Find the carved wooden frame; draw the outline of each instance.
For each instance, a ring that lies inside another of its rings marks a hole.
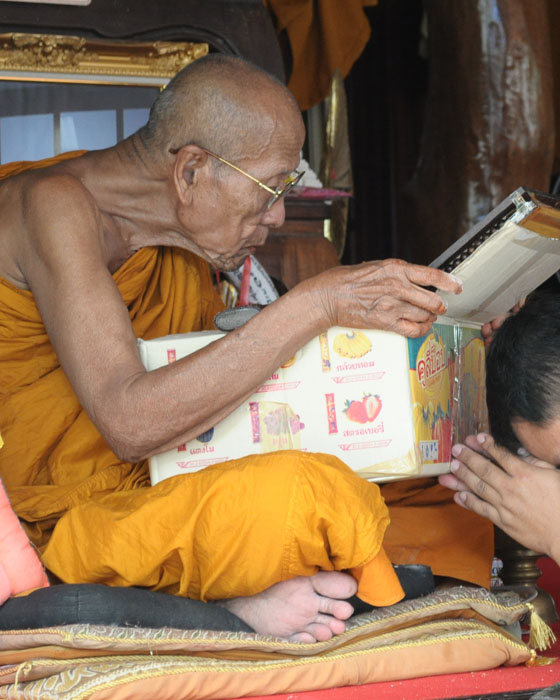
[[[105,84],[136,85],[164,87],[179,70],[198,58],[207,54],[209,50],[207,43],[157,41],[147,42],[94,40],[72,35],[6,33],[0,35],[0,80]]]

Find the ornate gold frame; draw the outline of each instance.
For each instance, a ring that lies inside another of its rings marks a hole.
[[[76,36],[36,34],[8,33],[0,35],[0,80],[109,84],[154,86],[163,87],[180,69],[208,52],[208,44],[189,42],[171,42],[161,41],[147,42],[91,40]]]

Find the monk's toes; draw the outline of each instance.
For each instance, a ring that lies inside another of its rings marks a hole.
[[[334,619],[338,619],[338,621],[346,620],[352,616],[354,612],[354,607],[347,601],[330,598],[320,597],[319,600],[319,613],[330,616]]]
[[[337,635],[341,634],[346,630],[346,625],[342,620],[334,618],[328,615],[319,614],[315,617],[314,621],[306,625],[304,629],[291,635],[288,641],[308,643],[326,641]]]
[[[338,635],[344,633],[346,630],[346,626],[345,622],[341,619],[327,615],[319,615],[315,620],[315,624],[328,627],[332,635]],[[327,639],[331,637],[329,636]]]
[[[351,575],[340,571],[320,571],[311,577],[311,583],[316,593],[327,598],[342,599],[349,598],[355,594],[357,590],[357,582]]]
[[[314,643],[318,641],[311,633],[307,632],[300,632],[291,635],[287,638],[289,642],[304,643]]]
[[[313,635],[317,641],[328,641],[332,636],[342,634],[346,629],[346,625],[342,620],[326,615],[319,614],[315,617],[314,621],[306,626],[304,631],[305,631]]]
[[[306,643],[327,641],[333,637],[334,635],[328,624],[320,623],[311,623],[306,626],[304,631],[295,634],[290,637],[290,641],[297,641]]]

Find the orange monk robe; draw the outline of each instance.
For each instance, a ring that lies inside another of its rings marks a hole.
[[[371,33],[370,24],[363,7],[377,5],[377,0],[264,0],[265,4],[274,16],[277,30],[279,34],[286,32],[291,48],[292,68],[288,86],[296,98],[301,110],[306,110],[318,103],[328,96],[332,77],[337,69],[344,78],[366,45]]]
[[[0,454],[0,473],[15,511],[25,524],[30,537],[37,546],[44,545],[54,524],[63,513],[97,494],[149,485],[147,462],[135,464],[122,461],[113,454],[81,406],[61,367],[46,332],[31,292],[18,289],[0,278],[0,424],[5,444]],[[213,289],[207,264],[192,254],[176,249],[145,248],[141,250],[123,264],[113,277],[127,306],[135,334],[146,339],[168,334],[212,328],[214,314],[223,307]]]
[[[486,587],[490,586],[491,568],[494,551],[494,532],[492,522],[454,504],[452,491],[439,485],[435,479],[411,479],[385,484],[382,488],[382,494],[388,506],[391,520],[384,539],[384,547],[391,561],[396,564],[407,564],[420,563],[429,565],[436,576],[450,577]]]
[[[359,477],[334,456],[293,451],[283,451],[248,457],[210,467],[199,472],[172,477],[152,487],[111,494],[73,509],[60,519],[43,555],[44,564],[63,581],[73,583],[86,581],[121,586],[144,586],[204,601],[253,595],[276,583],[301,575],[309,576],[320,570],[350,570],[359,579],[358,594],[365,601],[378,606],[396,603],[404,595],[392,567],[381,546],[389,517],[377,486]]]

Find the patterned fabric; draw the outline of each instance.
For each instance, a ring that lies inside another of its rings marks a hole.
[[[517,665],[537,656],[527,645],[499,625],[513,625],[531,608],[514,594],[494,595],[480,589],[460,587],[354,617],[344,634],[312,645],[292,643],[248,633],[160,630],[109,627],[75,626],[8,633],[0,637],[0,698],[17,698],[21,700],[135,699],[140,700],[164,697],[172,699],[216,698],[295,692],[439,674],[486,670],[502,665]]]

